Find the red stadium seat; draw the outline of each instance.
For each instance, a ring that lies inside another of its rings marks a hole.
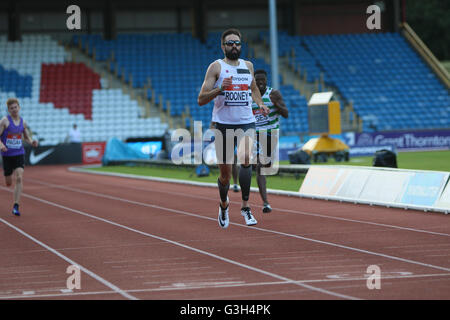
[[[94,72],[82,63],[65,63],[61,64],[42,64],[41,75],[40,103],[52,102],[56,108],[61,108],[68,107],[70,114],[83,113],[86,119],[92,119],[92,89],[101,89],[100,80],[100,76]]]

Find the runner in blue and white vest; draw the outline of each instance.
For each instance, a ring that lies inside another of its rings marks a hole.
[[[278,139],[274,139],[274,144],[272,144],[271,134],[273,130],[279,130],[280,126],[279,122],[280,115],[285,118],[288,118],[288,110],[284,102],[280,91],[267,86],[267,74],[265,70],[260,69],[255,71],[255,80],[262,97],[263,102],[270,110],[269,114],[265,115],[261,113],[257,105],[253,104],[253,111],[256,120],[257,150],[257,155],[258,159],[256,167],[256,178],[260,194],[263,201],[263,213],[270,213],[272,210],[267,198],[266,180],[265,175],[261,174],[261,167],[266,166],[266,167],[270,166],[274,155],[272,151],[276,150]],[[267,146],[263,146],[260,140],[261,135],[266,135],[268,139],[262,139],[262,141],[267,141]]]

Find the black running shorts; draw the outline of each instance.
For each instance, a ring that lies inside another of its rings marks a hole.
[[[2,158],[3,162],[4,176],[11,176],[15,169],[20,168],[24,168],[24,164],[25,160],[24,159],[24,154],[20,155],[14,156],[3,156]]]
[[[217,138],[217,135],[215,138],[216,155],[219,163],[221,158],[223,163],[231,164],[234,163],[235,158],[234,156],[236,147],[240,141],[238,141],[238,136],[234,136],[234,141],[230,145],[232,149],[227,151],[227,144],[230,140],[229,141],[230,135],[227,139],[227,129],[232,129],[234,133],[240,128],[246,134],[252,137],[253,141],[255,138],[255,122],[247,124],[240,124],[236,125],[228,124],[215,123],[215,128],[220,132],[222,136],[222,140]],[[218,145],[221,141],[223,145]],[[243,136],[239,137],[242,139]]]

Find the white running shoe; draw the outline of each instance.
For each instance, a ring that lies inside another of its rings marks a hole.
[[[248,207],[243,207],[245,208],[241,208],[241,215],[244,216],[247,226],[257,225],[257,221],[252,214],[250,208]]]
[[[219,206],[219,210],[218,219],[219,225],[220,227],[225,229],[226,228],[229,226],[229,199],[227,198],[228,205],[227,206],[225,209],[221,207],[220,203]]]

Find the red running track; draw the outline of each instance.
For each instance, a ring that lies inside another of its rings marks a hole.
[[[442,214],[269,195],[273,213],[263,215],[259,195],[252,192],[250,200],[258,225],[247,228],[240,213],[240,194],[230,191],[230,226],[223,231],[217,224],[218,190],[214,188],[69,172],[67,166],[26,167],[20,217],[13,216],[10,211],[12,189],[0,186],[0,299],[122,299],[181,300],[187,299],[242,300],[361,299],[450,299],[450,217]],[[80,289],[67,287],[67,269],[72,263],[81,267]],[[377,284],[367,267],[375,265],[380,269],[380,289],[369,289],[368,284]]]

